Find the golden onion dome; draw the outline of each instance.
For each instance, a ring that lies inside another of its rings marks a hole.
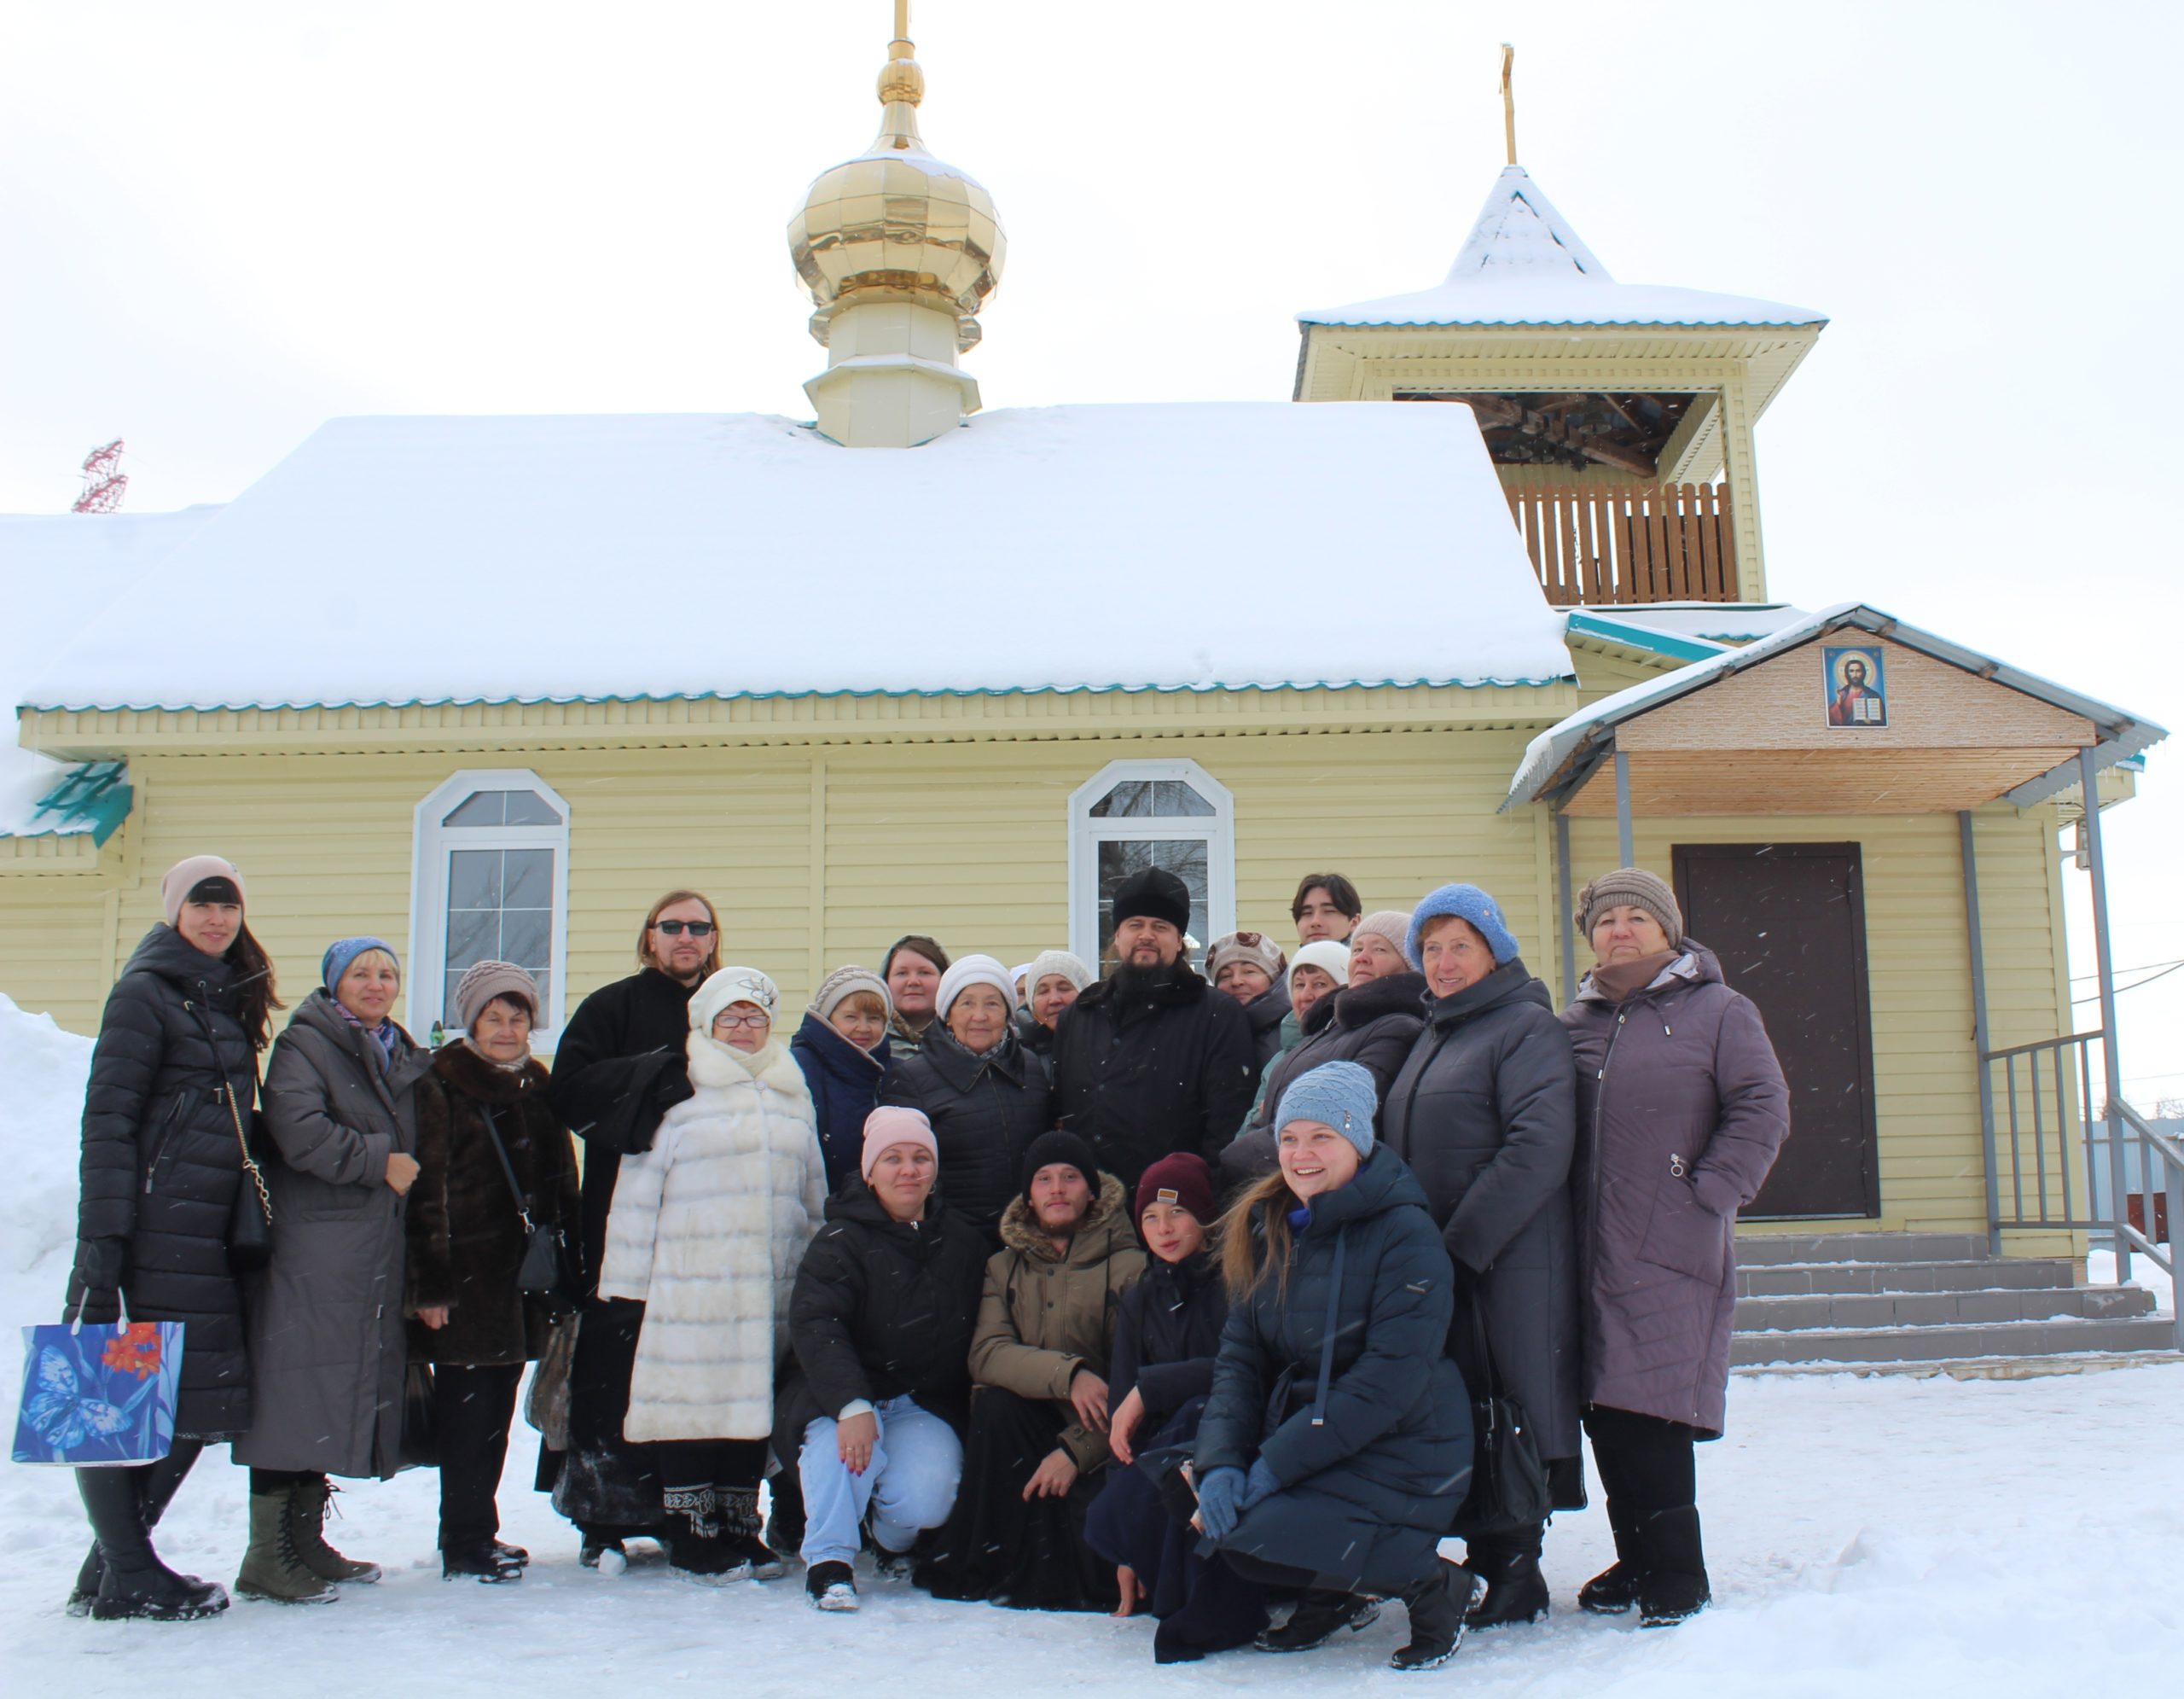
[[[981,335],[975,314],[1000,282],[1007,243],[991,196],[975,179],[926,152],[915,114],[924,92],[922,73],[906,35],[905,9],[898,9],[897,33],[877,84],[884,113],[880,131],[867,151],[827,171],[813,182],[787,230],[793,261],[816,308],[809,326],[815,339],[825,346],[831,318],[844,308],[878,300],[907,300],[956,316],[959,352],[974,346]]]

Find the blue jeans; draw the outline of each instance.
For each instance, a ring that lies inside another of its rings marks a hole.
[[[909,1551],[921,1531],[944,1524],[954,1504],[961,1469],[961,1445],[950,1426],[905,1396],[880,1402],[876,1406],[879,1434],[867,1469],[853,1475],[839,1457],[836,1420],[820,1417],[806,1425],[799,1459],[799,1473],[806,1504],[807,1524],[800,1554],[807,1567],[828,1561],[853,1564],[861,1545],[860,1526],[870,1507],[874,1541],[893,1554]]]

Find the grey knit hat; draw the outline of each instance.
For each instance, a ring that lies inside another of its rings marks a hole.
[[[1372,1073],[1357,1062],[1337,1060],[1310,1068],[1282,1092],[1275,1122],[1276,1133],[1294,1121],[1311,1121],[1327,1126],[1345,1138],[1363,1158],[1370,1156],[1375,1138],[1374,1119],[1378,1106],[1377,1087]]]
[[[1027,997],[1035,990],[1040,980],[1050,975],[1061,974],[1067,977],[1080,992],[1094,983],[1095,976],[1082,959],[1066,950],[1048,950],[1042,952],[1032,960],[1025,976],[1025,990]]]
[[[1626,867],[1600,876],[1588,884],[1579,896],[1574,918],[1580,934],[1589,939],[1600,914],[1610,908],[1626,905],[1640,908],[1652,916],[1662,928],[1670,948],[1681,948],[1684,940],[1684,922],[1672,887],[1657,876],[1641,868]]]
[[[1350,941],[1353,946],[1359,934],[1368,934],[1380,937],[1389,943],[1399,955],[1404,954],[1411,916],[1407,911],[1389,910],[1372,912],[1359,921],[1352,930]]]
[[[822,1021],[829,1021],[841,1003],[851,994],[863,991],[879,997],[885,1013],[892,1015],[892,1005],[884,980],[869,969],[852,964],[837,969],[823,978],[811,998],[809,1008]]]
[[[454,1000],[456,1023],[466,1032],[473,1027],[488,1004],[498,997],[507,996],[524,1003],[535,1025],[540,1015],[540,998],[537,986],[529,973],[518,964],[490,959],[474,963],[464,973],[456,986]]]

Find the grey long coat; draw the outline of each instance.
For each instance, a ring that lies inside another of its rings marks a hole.
[[[1716,1435],[1722,1429],[1734,1299],[1734,1219],[1764,1182],[1789,1128],[1787,1087],[1756,1006],[1726,985],[1712,952],[1687,939],[1684,952],[1645,989],[1617,1005],[1585,981],[1563,1020],[1578,1058],[1579,1141],[1574,1177],[1583,1279],[1586,1401],[1687,1423]]]
[[[316,1470],[351,1477],[390,1476],[397,1470],[406,1352],[403,1306],[406,1237],[403,1202],[385,1182],[390,1154],[415,1155],[418,1138],[414,1087],[432,1061],[404,1035],[392,1068],[381,1068],[375,1040],[345,1019],[322,988],[299,1005],[272,1051],[263,1091],[275,1151],[264,1166],[273,1207],[273,1257],[249,1303],[253,1411],[251,1429],[233,1448],[236,1462],[272,1470]]]
[[[1580,1454],[1577,1271],[1568,1182],[1576,1132],[1575,1071],[1568,1038],[1555,1018],[1548,989],[1514,958],[1465,991],[1426,1004],[1426,1024],[1382,1106],[1381,1136],[1415,1172],[1460,1277],[1450,1344],[1468,1379],[1475,1376],[1464,1275],[1470,1275],[1484,1310],[1488,1340],[1504,1387],[1524,1406],[1547,1460]]]

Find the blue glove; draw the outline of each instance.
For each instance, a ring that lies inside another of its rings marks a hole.
[[[1233,1532],[1242,1510],[1246,1487],[1246,1471],[1232,1466],[1220,1466],[1207,1472],[1199,1482],[1198,1516],[1207,1537],[1218,1543]]]
[[[1281,1484],[1262,1457],[1252,1463],[1246,1479],[1245,1492],[1239,1507],[1240,1510],[1249,1510],[1280,1490]]]

